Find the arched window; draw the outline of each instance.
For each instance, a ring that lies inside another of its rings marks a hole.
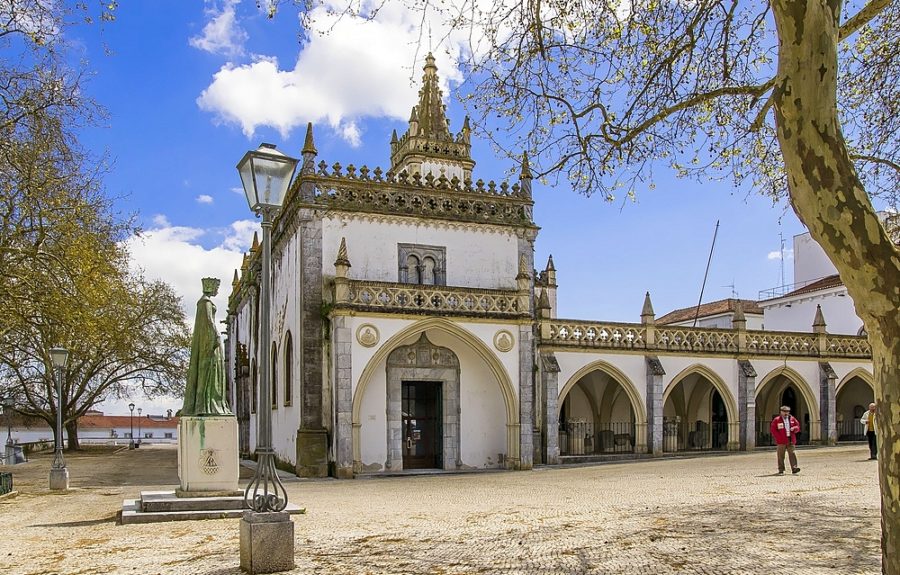
[[[288,406],[292,405],[293,388],[292,381],[292,362],[293,358],[292,341],[292,337],[290,331],[288,331],[286,337],[284,347],[284,405]]]
[[[434,259],[430,257],[425,257],[422,262],[420,281],[421,284],[428,285],[435,285],[435,271],[436,265]]]
[[[277,398],[278,398],[277,373],[278,358],[277,357],[277,345],[273,341],[270,361],[271,365],[271,405],[272,409],[277,409],[278,405]]]
[[[426,285],[446,285],[446,248],[442,246],[433,246],[414,244],[398,244],[399,283],[404,283]]]
[[[421,283],[420,270],[419,265],[419,261],[417,257],[413,255],[409,255],[407,258],[407,273],[408,283],[418,284]]]

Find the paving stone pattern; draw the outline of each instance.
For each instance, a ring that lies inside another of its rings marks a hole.
[[[568,468],[539,468],[530,472],[506,472],[352,480],[292,480],[286,485],[292,501],[308,509],[305,516],[295,516],[295,573],[336,574],[744,574],[847,575],[880,573],[880,525],[876,466],[863,446],[798,450],[801,474],[776,476],[774,451],[713,457],[664,459]],[[0,500],[0,573],[17,575],[117,573],[238,575],[239,570],[239,521],[221,520],[117,526],[114,517],[124,498],[136,498],[141,490],[163,489],[178,482],[173,449],[144,449],[67,457],[73,490],[62,495],[48,491],[49,455],[12,468],[19,497]]]

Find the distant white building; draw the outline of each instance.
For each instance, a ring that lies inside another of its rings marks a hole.
[[[178,418],[170,415],[164,416],[143,415],[145,416],[108,416],[98,411],[90,411],[78,420],[78,439],[81,444],[91,444],[126,445],[130,443],[133,429],[134,440],[143,443],[177,443],[177,434]],[[0,420],[3,425],[2,442],[21,445],[43,443],[54,444],[54,431],[43,419],[12,414],[8,419]],[[64,443],[69,439],[64,436]]]
[[[856,313],[854,304],[835,268],[822,249],[811,237],[809,233],[794,236],[794,284],[782,286],[761,292],[759,306],[762,310],[765,329],[776,331],[811,331],[819,307],[828,333],[858,335],[863,334],[863,323]]]

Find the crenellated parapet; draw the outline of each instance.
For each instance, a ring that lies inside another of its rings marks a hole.
[[[289,203],[301,207],[449,220],[474,223],[533,227],[533,201],[523,193],[519,184],[503,182],[450,178],[443,175],[436,177],[431,174],[410,174],[404,170],[399,173],[349,165],[345,168],[338,162],[329,167],[323,160],[315,173],[303,174],[296,178],[289,196]],[[315,188],[311,199],[304,201],[298,191],[306,185]],[[286,212],[293,211],[290,205]]]

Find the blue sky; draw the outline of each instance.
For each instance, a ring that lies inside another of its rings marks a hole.
[[[287,4],[274,20],[267,19],[253,1],[186,2],[182,0],[120,2],[115,23],[101,27],[77,27],[68,32],[79,57],[93,73],[85,90],[110,112],[103,126],[84,130],[83,142],[98,153],[107,152],[113,162],[105,185],[123,213],[137,213],[145,236],[129,241],[135,260],[149,275],[169,280],[183,297],[189,317],[200,293],[200,278],[209,274],[224,280],[219,300],[220,319],[233,273],[258,224],[244,201],[235,164],[247,150],[269,141],[289,155],[299,156],[306,122],[314,122],[319,160],[387,167],[391,130],[403,131],[416,96],[428,40],[419,43],[418,20],[398,9],[383,10],[375,21],[363,25],[348,18],[333,24],[328,33],[303,39],[296,15]],[[637,202],[609,202],[577,195],[565,187],[535,186],[535,221],[542,228],[536,246],[536,263],[542,269],[551,253],[558,273],[559,317],[638,322],[645,291],[650,291],[657,316],[697,302],[716,221],[720,227],[703,302],[734,296],[755,300],[759,291],[783,283],[779,233],[785,238],[784,282],[792,282],[791,237],[805,230],[787,206],[722,183],[703,184],[671,178],[660,168],[654,189],[637,190]],[[432,46],[442,78],[453,131],[459,129],[465,113],[451,95],[461,77],[447,53],[455,51],[452,37],[446,45]],[[496,160],[487,144],[476,141],[472,152],[477,162],[475,178],[501,180],[513,166],[506,160]],[[147,402],[146,412],[161,412],[179,402]],[[106,412],[126,413],[118,403]]]

